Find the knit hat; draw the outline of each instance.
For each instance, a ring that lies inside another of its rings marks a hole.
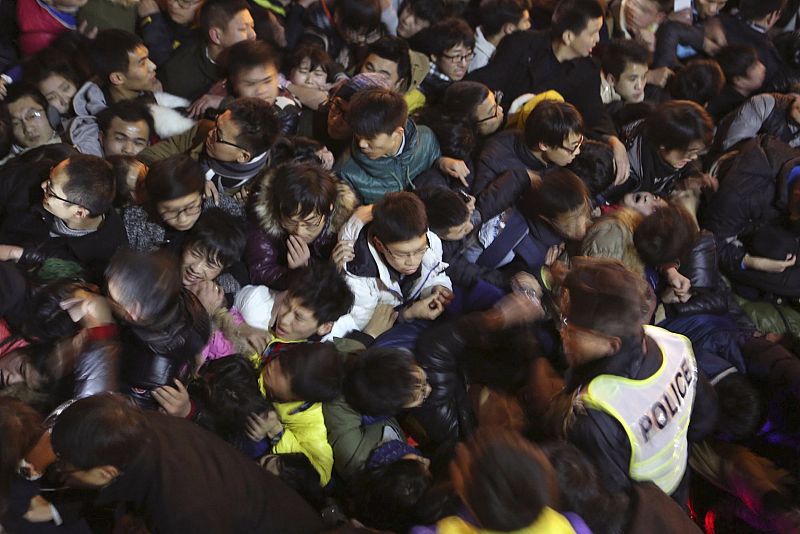
[[[422,456],[421,452],[415,448],[400,440],[390,440],[379,445],[371,453],[367,462],[367,470],[374,470],[391,464],[400,460],[405,456],[410,454]]]
[[[627,269],[621,262],[612,259],[580,257],[574,258],[572,268],[565,278],[562,288],[562,314],[568,324],[596,331],[611,336],[625,337],[641,331],[641,326],[648,322],[654,300],[653,288],[640,276]]]
[[[391,89],[390,85],[384,76],[377,73],[361,73],[349,79],[330,95],[332,97],[339,97],[348,102],[355,93],[372,88],[376,88]]]

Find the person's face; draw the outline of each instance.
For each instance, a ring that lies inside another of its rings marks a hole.
[[[114,117],[111,121],[107,132],[101,133],[101,142],[105,156],[118,155],[126,155],[135,156],[148,146],[150,133],[148,124],[144,120],[133,122],[127,122],[118,117]]]
[[[274,64],[269,63],[261,65],[242,71],[235,79],[233,85],[233,93],[239,97],[254,97],[265,101],[270,104],[274,104],[279,92],[278,81],[278,72]]]
[[[475,119],[478,125],[478,130],[481,135],[487,136],[498,130],[502,125],[504,118],[504,112],[502,107],[498,101],[498,93],[490,92],[484,101],[476,108]]]
[[[248,152],[237,144],[237,139],[241,130],[232,117],[231,111],[227,110],[216,119],[216,126],[210,130],[205,142],[205,149],[208,156],[219,161],[230,162],[245,162],[249,160],[250,156]]]
[[[646,217],[654,213],[656,210],[666,206],[667,204],[665,200],[648,192],[637,192],[635,193],[628,193],[623,198],[622,204],[626,207],[633,209]]]
[[[699,157],[706,149],[705,144],[701,141],[692,141],[686,149],[660,150],[661,155],[665,162],[666,162],[675,169],[681,169]]]
[[[428,21],[418,17],[414,14],[411,7],[407,6],[399,14],[398,20],[397,35],[405,39],[408,39],[431,24]]]
[[[259,461],[263,469],[268,472],[276,476],[280,476],[282,468],[282,460],[280,454],[271,454],[264,457]]]
[[[153,91],[157,83],[156,74],[156,66],[149,58],[149,50],[144,46],[140,45],[134,51],[128,52],[129,61],[127,73],[113,73],[120,85],[126,89],[132,91]]]
[[[446,234],[440,237],[444,241],[457,241],[462,239],[468,235],[475,228],[469,216],[462,224],[455,226],[449,228]]]
[[[282,300],[277,311],[274,329],[275,334],[282,339],[290,341],[306,340],[315,335],[325,335],[324,329],[315,316],[312,310],[303,305],[302,301],[288,293]]]
[[[466,74],[470,63],[474,55],[473,50],[462,43],[448,49],[440,56],[432,56],[440,70],[453,81],[458,81],[463,79]]]
[[[183,25],[189,25],[195,18],[197,12],[203,0],[168,0],[166,3],[166,9],[169,16],[176,24]]]
[[[704,19],[711,18],[719,14],[719,13],[725,6],[728,0],[695,0],[694,3],[698,11],[700,18]]]
[[[324,90],[327,83],[327,72],[319,65],[313,69],[311,67],[311,60],[305,57],[296,68],[292,69],[290,76],[290,80],[292,84]]]
[[[200,192],[194,192],[179,198],[157,203],[156,209],[165,224],[179,231],[186,231],[192,228],[198,219],[202,211],[203,198]]]
[[[598,42],[600,37],[600,31],[603,25],[603,19],[602,17],[589,21],[588,25],[578,35],[571,32],[565,32],[565,42],[567,45],[577,57],[588,57]]]
[[[629,63],[618,79],[613,82],[614,88],[625,103],[638,103],[643,101],[645,96],[646,75],[649,69],[647,65],[641,64]]]
[[[376,73],[383,77],[395,90],[399,89],[403,81],[399,78],[398,69],[398,63],[385,59],[373,53],[368,55],[364,62],[360,72],[363,73]]]
[[[34,367],[23,351],[14,351],[0,359],[0,389],[15,384],[26,384],[30,389],[38,390],[44,383],[44,378]]]
[[[585,201],[583,205],[575,209],[565,213],[560,214],[553,219],[548,221],[553,228],[560,236],[569,241],[579,241],[584,238],[588,229],[592,225],[591,212],[591,208],[588,201]]]
[[[182,261],[181,265],[182,275],[182,283],[184,287],[188,287],[204,281],[212,281],[220,275],[224,266],[220,263],[209,257],[207,253],[195,247],[191,247],[184,250],[182,254]]]
[[[383,157],[394,155],[398,149],[404,134],[403,128],[399,128],[390,134],[381,133],[371,139],[357,137],[355,138],[358,148],[366,157],[372,160],[376,160]]]
[[[516,25],[516,31],[523,31],[527,30],[531,28],[531,23],[529,11],[525,10],[522,17]]]
[[[397,271],[404,275],[411,275],[417,272],[421,265],[423,258],[429,247],[427,235],[423,234],[413,239],[406,241],[388,244],[382,244],[378,238],[373,238],[373,243],[377,251],[382,254],[387,264]]]
[[[744,77],[736,77],[733,82],[739,90],[748,95],[760,89],[764,82],[766,73],[766,69],[763,63],[757,60],[754,64],[749,67]]]
[[[570,164],[580,153],[580,149],[584,140],[584,136],[577,132],[570,132],[561,146],[555,147],[544,145],[541,146],[542,152],[545,159],[554,165],[562,167]]]
[[[256,36],[254,28],[254,21],[249,10],[242,10],[233,17],[224,28],[218,29],[218,44],[223,48],[227,48],[239,42],[246,40],[255,40]]]
[[[298,215],[294,215],[280,221],[281,226],[288,234],[297,236],[307,243],[312,243],[318,237],[325,227],[326,217],[318,213],[314,212],[304,217]]]
[[[52,214],[56,217],[66,221],[75,218],[83,208],[74,202],[64,193],[64,187],[69,181],[69,176],[66,169],[69,160],[64,160],[52,169],[48,178],[41,183],[41,187],[44,193],[42,204],[45,210]]]
[[[413,374],[416,379],[416,387],[415,385],[413,396],[410,402],[405,405],[404,408],[408,409],[421,406],[430,394],[432,389],[427,379],[427,374],[423,368],[415,365],[414,367]]]
[[[68,114],[70,110],[72,99],[77,91],[76,86],[62,75],[53,73],[48,76],[39,82],[38,88],[50,105],[58,111],[62,115]]]
[[[283,372],[279,358],[274,358],[265,366],[262,372],[263,383],[268,397],[272,400],[278,402],[287,402],[295,400],[295,396],[292,391],[290,378]]]
[[[346,115],[349,108],[349,102],[340,97],[336,96],[332,100],[329,108],[327,125],[328,133],[333,139],[340,140],[349,139],[352,135],[352,131],[346,120]]]
[[[657,3],[651,0],[629,0],[626,5],[627,8],[625,13],[626,23],[629,29],[636,33],[640,30],[647,29],[660,22],[665,17],[659,10]]]
[[[46,110],[30,96],[25,96],[7,105],[15,142],[24,148],[33,148],[46,144],[53,136],[54,131],[47,119]]]

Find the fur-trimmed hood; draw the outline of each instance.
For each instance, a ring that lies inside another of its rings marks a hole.
[[[269,202],[272,196],[272,182],[276,173],[274,169],[269,169],[260,177],[255,190],[254,200],[250,208],[250,219],[271,238],[283,240],[287,239],[287,234],[281,227],[275,215],[269,208]],[[345,182],[337,181],[337,194],[332,213],[321,235],[337,235],[340,229],[359,205],[359,200],[351,188]]]

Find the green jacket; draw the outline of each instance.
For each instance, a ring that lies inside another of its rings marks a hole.
[[[184,133],[168,138],[148,147],[137,155],[137,159],[151,166],[154,162],[165,159],[171,156],[181,154],[189,154],[193,159],[198,160],[204,149],[204,144],[209,131],[214,128],[214,122],[207,120],[201,120],[189,130]]]
[[[334,169],[340,178],[349,184],[358,195],[363,204],[372,204],[388,193],[414,189],[413,180],[421,173],[431,168],[441,156],[439,145],[432,131],[427,126],[418,126],[409,118],[405,128],[405,146],[398,156],[384,157],[374,160],[367,158],[357,147],[354,142]]]
[[[136,3],[132,3],[128,6],[122,5],[122,3],[109,0],[90,0],[78,11],[78,20],[79,24],[86,20],[89,29],[95,27],[99,30],[111,29],[112,28],[125,30],[131,33],[136,33],[136,22],[137,18]]]

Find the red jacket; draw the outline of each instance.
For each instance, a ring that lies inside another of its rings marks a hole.
[[[39,0],[17,0],[17,20],[20,32],[19,42],[22,55],[27,57],[50,45],[60,33],[76,29],[74,15],[58,11]]]

